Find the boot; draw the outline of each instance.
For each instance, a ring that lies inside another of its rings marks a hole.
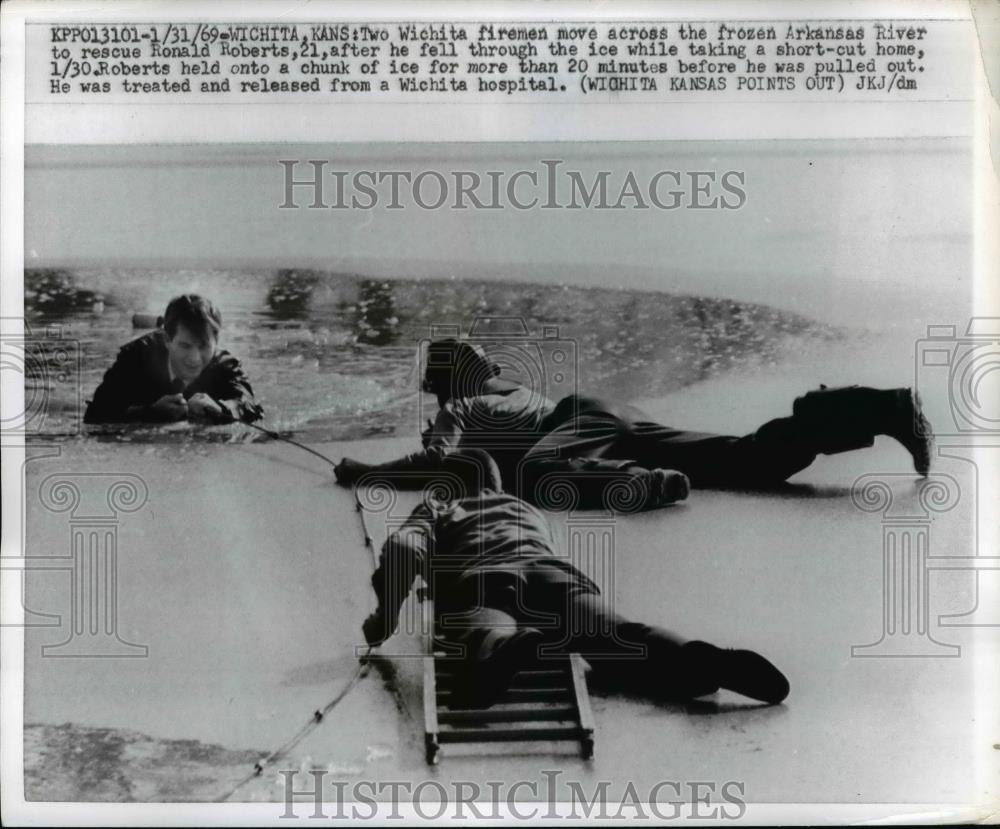
[[[483,657],[473,656],[467,661],[455,683],[449,703],[450,708],[486,709],[500,701],[507,692],[518,671],[538,663],[538,648],[544,639],[542,633],[534,628],[523,628],[507,635]]]
[[[687,476],[679,471],[659,468],[647,469],[628,461],[623,470],[633,476],[629,490],[605,491],[604,498],[605,506],[621,512],[629,512],[637,509],[648,510],[660,508],[686,499],[690,493],[690,482]],[[622,496],[617,500],[614,495]]]
[[[679,471],[656,468],[650,471],[648,484],[646,509],[654,509],[687,499],[690,492],[690,483],[688,477]]]
[[[843,387],[831,389],[821,385],[820,390],[810,392],[794,401],[792,414],[805,433],[805,437],[816,445],[817,451],[827,455],[872,446],[875,435],[887,435],[901,443],[911,455],[916,471],[925,477],[929,471],[933,438],[931,426],[922,413],[919,396],[910,388],[882,390],[858,386]]]
[[[771,663],[764,657],[752,651],[735,649],[722,649],[702,641],[690,641],[681,646],[681,653],[693,677],[700,677],[703,681],[769,704],[778,704],[786,698],[790,689],[787,678]]]

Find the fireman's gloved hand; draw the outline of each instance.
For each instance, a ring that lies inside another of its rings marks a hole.
[[[384,615],[379,611],[375,611],[366,618],[362,626],[362,630],[367,644],[373,647],[379,645],[391,636],[392,631],[387,629],[387,621]]]
[[[350,486],[354,484],[365,474],[375,468],[368,464],[345,457],[334,468],[334,473],[338,483],[345,486]]]

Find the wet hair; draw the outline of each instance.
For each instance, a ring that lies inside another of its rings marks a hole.
[[[176,334],[178,328],[181,324],[205,344],[211,339],[217,339],[222,326],[221,313],[211,301],[195,294],[185,294],[170,300],[163,317],[163,326],[167,335],[171,340]]]
[[[489,359],[481,346],[451,338],[432,341],[427,350],[425,371],[424,375],[425,385],[437,389],[445,387],[454,392],[475,389],[481,382],[499,374],[499,367]]]

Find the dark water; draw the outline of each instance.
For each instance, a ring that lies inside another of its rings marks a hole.
[[[73,270],[34,269],[25,271],[25,306],[33,339],[26,347],[26,398],[31,432],[50,435],[78,433],[81,409],[122,344],[150,329],[133,327],[133,314],[160,315],[168,300],[177,293],[194,290],[213,299],[224,312],[223,345],[243,361],[272,428],[293,431],[317,440],[413,432],[419,420],[417,346],[432,335],[460,332],[480,339],[511,378],[530,383],[553,399],[577,389],[620,401],[659,396],[719,374],[779,362],[788,350],[842,336],[840,331],[797,315],[763,306],[726,300],[643,292],[495,281],[369,279],[361,275],[302,270],[139,270],[89,268]]]
[[[25,754],[25,798],[30,801],[143,802],[172,802],[212,800],[228,789],[232,781],[240,779],[265,752],[257,750],[233,750],[195,740],[163,740],[125,729],[96,728],[64,723],[59,725],[26,724],[24,730]]]

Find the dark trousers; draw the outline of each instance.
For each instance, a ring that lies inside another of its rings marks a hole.
[[[684,640],[669,630],[629,620],[620,614],[599,594],[575,582],[565,571],[543,565],[528,566],[521,574],[518,587],[481,588],[475,601],[467,591],[463,600],[454,593],[446,602],[437,601],[436,637],[461,670],[475,671],[477,663],[490,658],[491,654],[519,629],[532,628],[543,634],[537,657],[542,669],[546,661],[572,652],[581,653],[591,666],[594,684],[610,690],[626,690],[656,697],[688,698],[714,692],[719,688],[699,675],[701,671],[681,648]]]
[[[756,487],[776,485],[810,465],[815,460],[819,447],[794,416],[769,421],[751,434],[739,437],[674,429],[642,418],[641,413],[615,411],[597,401],[582,399],[576,413],[557,423],[525,455],[516,471],[520,496],[544,506],[552,499],[551,490],[559,481],[573,484],[580,508],[608,506],[608,489],[656,467],[684,472],[693,487]]]

